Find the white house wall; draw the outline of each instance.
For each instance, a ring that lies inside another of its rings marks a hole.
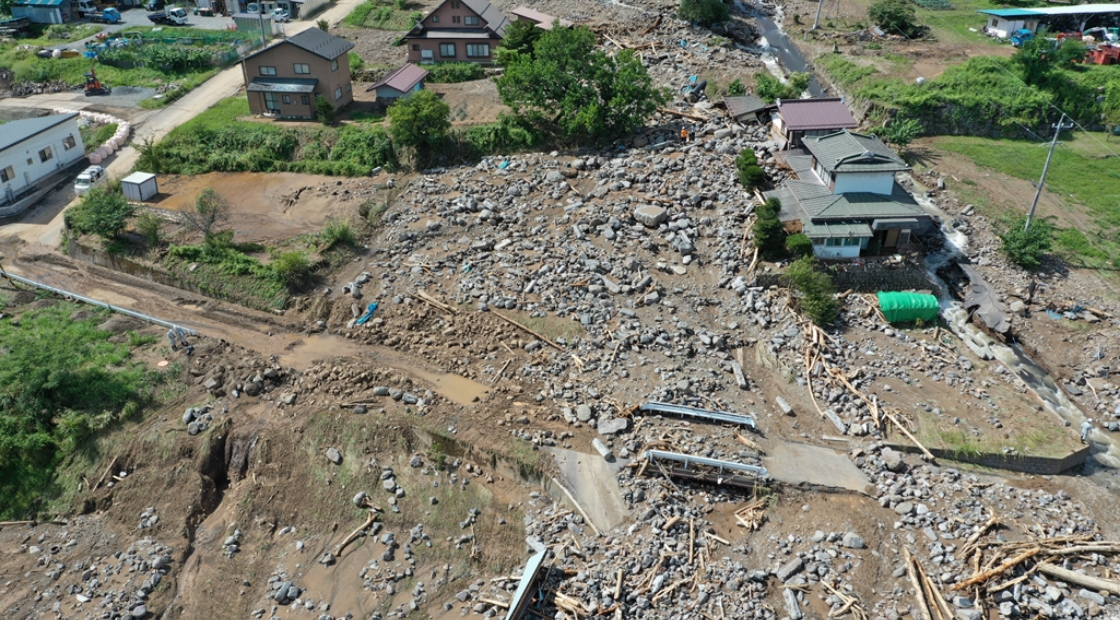
[[[1000,38],[1009,38],[1015,32],[1021,29],[1027,29],[1033,32],[1037,27],[1039,23],[1037,19],[1006,19],[994,16],[988,16],[988,33]],[[996,25],[992,26],[993,20]]]
[[[0,200],[5,200],[10,196],[18,196],[44,178],[86,157],[85,149],[75,118],[43,132],[11,147],[0,153],[0,171],[11,166],[15,174],[11,180],[0,184]],[[46,147],[51,147],[53,157],[45,162],[40,162],[39,151]],[[67,150],[64,146],[63,140],[72,135],[76,145]],[[29,158],[32,163],[28,164]]]
[[[833,194],[840,194],[858,192],[862,192],[891,195],[895,181],[893,172],[865,173],[854,173],[836,173],[835,178],[835,185],[833,189]]]
[[[813,248],[816,256],[823,259],[830,260],[852,259],[860,257],[861,245],[843,246],[834,246],[818,245],[814,244]]]

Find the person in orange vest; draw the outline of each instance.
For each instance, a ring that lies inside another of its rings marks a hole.
[[[686,128],[682,128],[680,132],[680,134],[682,142],[688,142],[689,140],[689,130]]]

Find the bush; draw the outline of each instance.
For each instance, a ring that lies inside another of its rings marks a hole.
[[[355,80],[357,75],[361,73],[364,67],[364,61],[357,53],[350,52],[348,55],[348,62],[352,81]]]
[[[390,121],[390,134],[396,145],[415,149],[418,161],[422,165],[426,164],[430,159],[435,147],[444,140],[450,129],[450,107],[431,91],[421,90],[399,100],[386,110]]]
[[[317,28],[324,32],[329,32],[329,24],[328,20],[324,19],[319,19],[316,23]]]
[[[311,271],[311,264],[307,256],[303,252],[293,251],[279,254],[270,265],[278,278],[290,289],[296,289],[303,285],[310,279]]]
[[[728,85],[727,92],[728,96],[742,96],[746,94],[746,87],[742,84],[741,79],[737,78]]]
[[[470,160],[494,154],[532,150],[544,144],[539,133],[534,131],[532,125],[519,117],[506,113],[501,113],[497,122],[483,125],[474,125],[452,129],[451,137],[458,149],[457,156],[463,160]]]
[[[757,163],[757,156],[751,148],[743,149],[735,161],[738,172],[740,183],[749,191],[753,191],[762,188],[766,181],[765,173]]]
[[[923,28],[916,23],[916,12],[913,4],[908,0],[881,0],[870,6],[868,10],[869,18],[884,31],[890,34],[900,34],[905,37],[910,38],[920,37],[923,33]]]
[[[723,0],[681,0],[677,16],[684,21],[695,22],[706,27],[729,19],[729,10]]]
[[[785,245],[785,230],[779,218],[781,203],[775,198],[771,198],[757,208],[756,213],[757,218],[753,228],[753,243],[758,248],[761,257],[766,260],[775,260],[780,258],[784,255]]]
[[[813,244],[810,238],[801,233],[787,236],[785,243],[785,248],[791,254],[796,257],[804,257],[813,254]]]
[[[145,240],[150,248],[158,246],[161,240],[161,236],[162,220],[158,217],[151,213],[143,213],[137,218],[135,226],[137,233],[141,235]]]
[[[805,313],[808,318],[818,325],[823,326],[831,325],[836,321],[838,314],[838,304],[834,296],[834,288],[831,277],[814,269],[814,259],[810,256],[805,256],[792,263],[786,271],[785,277],[791,287],[798,291],[801,310]]]
[[[336,113],[335,108],[328,98],[318,93],[315,97],[315,106],[316,118],[325,125],[330,125],[334,122]]]
[[[125,226],[134,213],[134,208],[119,191],[113,191],[105,187],[95,187],[82,197],[80,204],[67,211],[64,217],[64,221],[67,227],[79,234],[96,234],[107,240],[113,239]]]
[[[1042,260],[1052,247],[1054,240],[1054,227],[1048,219],[1036,218],[1029,229],[1025,230],[1026,218],[1022,217],[1013,221],[1005,228],[997,233],[1001,241],[1001,252],[1013,263],[1026,269],[1035,269],[1041,265]]]
[[[440,62],[424,67],[430,72],[426,81],[430,83],[457,83],[485,79],[485,70],[479,63],[467,62]]]
[[[784,83],[765,72],[755,73],[757,95],[767,103],[773,103],[779,99],[797,99],[808,87],[811,77],[809,73],[799,72],[792,73],[788,79],[788,83]]]
[[[353,245],[356,243],[356,238],[353,228],[348,222],[331,218],[321,232],[319,236],[322,247],[320,251],[325,251],[333,247],[338,244]]]

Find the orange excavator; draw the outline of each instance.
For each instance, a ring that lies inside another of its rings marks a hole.
[[[95,70],[92,66],[91,71],[85,74],[86,81],[84,92],[85,96],[101,96],[108,95],[112,92],[110,88],[101,84],[96,75]]]

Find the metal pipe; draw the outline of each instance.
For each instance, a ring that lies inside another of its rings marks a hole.
[[[684,454],[650,449],[644,452],[641,458],[646,459],[658,459],[679,462],[683,463],[686,469],[692,463],[718,468],[721,473],[725,470],[746,472],[761,476],[768,476],[767,470],[762,467]]]
[[[0,278],[6,278],[60,295],[76,299],[87,304],[94,305],[139,319],[146,322],[156,324],[174,329],[179,329],[192,336],[199,335],[194,330],[166,321],[127,309],[118,307],[68,291],[54,287],[22,277],[0,269]]]
[[[696,417],[750,427],[752,429],[757,428],[754,419],[750,416],[708,410],[689,406],[658,402],[649,402],[639,407],[639,411],[652,411],[692,417]]]

